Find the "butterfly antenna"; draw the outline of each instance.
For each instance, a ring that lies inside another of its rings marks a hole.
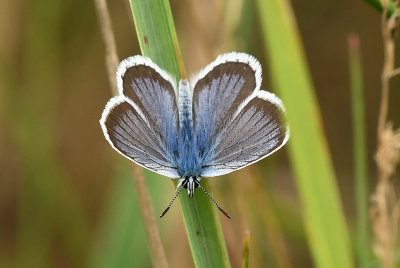
[[[173,203],[180,193],[182,191],[183,187],[181,185],[179,189],[171,201],[168,206],[160,216],[161,219],[168,211],[171,207]]]
[[[204,192],[214,203],[219,210],[228,218],[231,218],[231,216],[221,208],[218,204],[211,196],[201,184],[200,186],[200,182],[198,185]]]

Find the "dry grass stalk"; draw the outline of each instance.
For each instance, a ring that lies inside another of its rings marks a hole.
[[[394,130],[392,124],[387,121],[389,94],[389,82],[392,77],[400,73],[400,69],[394,69],[394,51],[395,53],[394,39],[394,35],[399,23],[399,16],[395,13],[388,19],[388,0],[382,0],[383,9],[382,18],[382,30],[384,50],[384,61],[381,80],[382,89],[381,104],[378,122],[378,148],[375,157],[378,169],[378,182],[375,191],[372,196],[372,203],[370,212],[373,229],[375,236],[374,251],[380,262],[380,267],[387,268],[391,268],[395,267],[395,257],[398,246],[398,231],[400,219],[400,205],[392,177],[400,160],[400,129]]]
[[[150,196],[144,174],[143,169],[135,164],[131,163],[131,169],[137,195],[147,237],[150,247],[151,254],[154,267],[168,267],[168,264],[165,252],[161,239],[156,221],[155,215],[151,203]],[[106,51],[106,62],[112,93],[117,94],[115,75],[116,70],[119,63],[119,58],[117,54],[115,39],[111,25],[111,21],[106,2],[106,0],[94,0],[98,17],[102,35],[105,43]]]
[[[115,76],[115,72],[119,63],[119,61],[116,48],[116,44],[111,24],[111,21],[106,2],[105,0],[95,0],[95,5],[99,22],[102,35],[106,50],[106,65],[107,69],[112,92],[115,96],[118,93],[117,88]]]

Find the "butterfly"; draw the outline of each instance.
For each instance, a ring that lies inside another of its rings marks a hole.
[[[110,99],[104,109],[100,122],[105,138],[116,151],[137,164],[163,176],[179,180],[176,194],[160,217],[164,216],[183,188],[187,189],[188,197],[193,197],[195,189],[199,187],[208,195],[222,213],[231,218],[207,192],[200,182],[201,178],[220,176],[248,166],[270,155],[279,149],[289,140],[289,128],[285,118],[285,109],[281,100],[274,94],[260,89],[262,77],[261,65],[253,56],[243,53],[232,52],[219,56],[190,80],[183,79],[176,86],[176,80],[149,59],[139,55],[127,58],[120,63],[116,73],[118,95]]]

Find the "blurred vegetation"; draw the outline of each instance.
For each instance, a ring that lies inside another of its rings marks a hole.
[[[3,0],[0,13],[0,267],[151,267],[151,259],[127,161],[114,152],[104,139],[98,121],[105,104],[111,96],[104,59],[104,47],[92,1],[19,1]],[[292,1],[298,28],[319,105],[329,153],[332,158],[342,205],[352,241],[355,247],[357,230],[352,153],[353,148],[347,41],[348,32],[358,33],[362,48],[361,61],[363,65],[367,148],[367,167],[372,179],[376,173],[373,157],[376,145],[376,125],[380,95],[380,72],[382,65],[382,53],[379,12],[363,1]],[[234,216],[232,220],[220,218],[232,267],[242,266],[244,231],[250,230],[248,263],[250,267],[312,267],[314,263],[304,225],[307,220],[295,183],[292,167],[289,163],[285,148],[273,156],[241,171],[209,181],[217,201]],[[199,70],[221,53],[233,50],[246,52],[259,58],[263,67],[263,89],[274,90],[273,77],[269,74],[271,55],[266,55],[260,16],[255,1],[214,1],[178,0],[170,3],[187,73],[191,74]],[[158,223],[170,267],[192,267],[193,263],[180,209],[176,206]],[[119,53],[122,58],[140,53],[128,1],[108,1]],[[157,215],[165,208],[174,192],[174,185],[167,179],[146,171],[152,202]],[[389,114],[395,126],[400,125],[400,107],[395,105],[400,98],[400,91],[392,90]],[[400,78],[392,81],[392,88],[399,88]],[[304,161],[309,160],[308,152],[304,152]],[[303,118],[304,123],[315,118]]]
[[[272,79],[272,84],[280,94],[286,107],[288,122],[290,126],[291,136],[289,143],[289,154],[303,210],[305,227],[312,254],[317,267],[352,267],[353,265],[349,234],[346,223],[333,169],[331,158],[329,154],[320,117],[319,105],[316,100],[314,91],[295,21],[291,16],[292,9],[288,2],[276,0],[258,1],[258,9],[269,59],[269,63]]]
[[[353,140],[354,173],[355,185],[355,193],[357,213],[357,220],[356,224],[357,228],[356,246],[357,260],[361,267],[365,267],[371,262],[370,255],[371,251],[369,234],[368,201],[368,177],[366,145],[365,120],[365,112],[363,92],[363,86],[362,65],[360,59],[360,46],[358,36],[354,34],[350,34],[348,39],[349,53],[349,62],[350,84],[352,106]]]

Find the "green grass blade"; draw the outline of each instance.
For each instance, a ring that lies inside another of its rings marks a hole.
[[[309,242],[316,267],[330,268],[339,267],[353,267],[352,253],[348,231],[345,220],[335,179],[334,172],[323,132],[318,105],[314,93],[303,51],[291,8],[288,1],[276,0],[258,0],[259,6],[258,10],[267,49],[270,60],[270,68],[274,85],[279,92],[287,109],[287,115],[291,130],[291,139],[289,143],[289,153],[296,177],[296,181],[304,212],[304,219]]]
[[[130,1],[138,38],[143,55],[149,57],[162,68],[166,70],[178,79],[185,76],[178,42],[171,12],[169,2],[165,0],[132,0]],[[190,199],[184,193],[180,197],[180,201],[185,225],[194,262],[197,267],[230,267],[230,264],[217,211],[206,195],[199,193],[194,197]]]
[[[357,247],[357,262],[359,267],[368,267],[368,263],[370,262],[370,252],[371,252],[369,236],[368,197],[368,182],[367,165],[366,134],[364,105],[362,71],[359,52],[359,41],[356,35],[349,36],[349,58],[350,80],[350,86],[352,98],[353,133],[353,151],[355,174],[355,190],[357,214],[357,237],[356,241]]]
[[[137,36],[140,44],[141,51],[143,55],[149,57],[157,64],[169,73],[173,75],[178,79],[181,77],[178,60],[180,60],[180,50],[173,21],[172,15],[168,1],[156,0],[146,1],[134,0],[130,0],[132,12],[135,24]]]

